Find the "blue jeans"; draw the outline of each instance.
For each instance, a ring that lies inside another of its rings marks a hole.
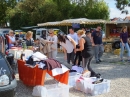
[[[130,57],[130,49],[128,43],[124,43],[124,47],[121,42],[120,44],[121,50],[120,54],[120,58],[123,59],[124,49],[125,46],[125,50],[126,49],[128,53],[127,52],[129,59]]]
[[[98,60],[102,57],[104,50],[104,48],[102,44],[100,45],[98,45],[94,46],[94,50],[95,58],[96,61],[100,61]]]

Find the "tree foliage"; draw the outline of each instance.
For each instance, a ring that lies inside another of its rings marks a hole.
[[[89,11],[86,13],[86,17],[88,17],[90,19],[102,19],[106,20],[109,19],[109,8],[105,2],[103,1],[99,1],[99,2],[94,4],[92,8],[87,8],[89,6],[86,5],[86,9]]]
[[[127,7],[130,7],[130,0],[115,0],[116,2],[116,7],[120,10],[121,10],[122,13],[124,13],[128,14],[128,10],[124,9]]]
[[[109,9],[107,5],[104,1],[100,0],[102,1],[97,2],[97,0],[78,0],[81,2],[74,2],[74,0],[23,0],[23,1],[18,3],[13,9],[13,7],[9,7],[6,12],[6,17],[9,21],[12,29],[17,29],[23,26],[28,26],[37,25],[37,23],[41,23],[53,21],[60,21],[64,19],[75,18],[81,18],[98,19],[108,19],[109,17]]]
[[[1,12],[0,19],[0,24],[1,26],[5,26],[7,21],[6,16],[7,16],[6,11],[9,7],[14,8],[14,7],[17,3],[16,0],[1,0],[0,3],[0,14]]]

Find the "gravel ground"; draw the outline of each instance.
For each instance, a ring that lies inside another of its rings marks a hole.
[[[125,62],[123,63],[119,61],[119,57],[116,55],[114,55],[110,53],[104,53],[103,57],[102,58],[103,62],[100,64],[95,64],[94,59],[92,62],[92,66],[93,68],[96,72],[101,74],[102,78],[108,79],[111,80],[110,91],[111,92],[107,93],[96,96],[94,97],[130,97],[130,64],[129,62]],[[24,85],[19,79],[19,75],[17,74],[16,73],[16,77],[18,84],[16,91],[16,96],[14,97],[33,97],[32,95],[32,91],[33,87],[29,87]],[[71,88],[70,90],[69,97],[92,97],[92,96],[84,94],[84,93],[74,89],[75,88]],[[59,53],[57,59],[58,60],[69,67],[71,67],[66,64],[66,62],[63,58],[63,54],[61,53]],[[51,84],[55,83],[53,79],[48,79],[50,78],[46,79],[45,84],[45,85],[50,84]]]

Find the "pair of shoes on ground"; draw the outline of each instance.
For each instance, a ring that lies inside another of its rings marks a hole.
[[[101,78],[101,74],[99,73],[94,73],[96,74],[91,74],[90,78],[91,77]]]
[[[124,62],[126,61],[122,59],[119,61]],[[129,60],[125,60],[128,62],[130,62],[130,59],[127,59]]]
[[[124,62],[124,60],[122,59],[119,61]]]
[[[102,63],[102,60],[98,59],[99,60],[95,62],[98,64],[100,64],[101,61]]]

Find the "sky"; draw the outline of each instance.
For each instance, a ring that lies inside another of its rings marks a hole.
[[[127,14],[121,14],[121,11],[117,9],[115,3],[116,3],[115,0],[106,0],[104,1],[108,4],[110,11],[110,19],[114,18],[115,17],[119,17],[124,19],[126,16],[130,16],[130,12],[129,10],[129,14],[125,15]],[[127,9],[128,9],[128,8],[127,7]],[[130,9],[130,8],[129,7],[129,9]]]

